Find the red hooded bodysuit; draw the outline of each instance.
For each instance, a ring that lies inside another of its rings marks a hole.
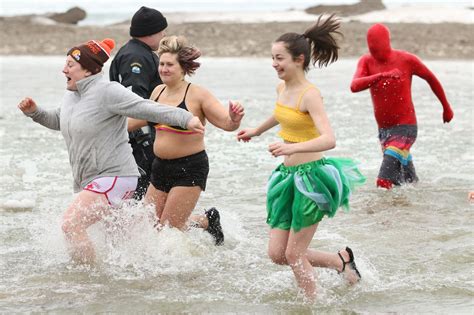
[[[370,88],[375,117],[379,129],[388,129],[400,126],[412,126],[416,128],[417,121],[411,94],[412,77],[415,75],[425,80],[441,103],[443,108],[443,122],[448,123],[453,117],[453,113],[440,83],[433,73],[426,67],[418,57],[408,52],[392,49],[390,42],[390,33],[387,27],[381,24],[375,24],[367,31],[367,42],[370,53],[366,54],[360,58],[351,85],[351,92],[358,92]],[[381,178],[392,182],[394,180],[387,178]],[[384,187],[391,184],[378,185]]]

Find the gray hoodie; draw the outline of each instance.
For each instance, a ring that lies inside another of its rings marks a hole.
[[[194,115],[182,109],[157,103],[153,101],[143,99],[118,83],[106,81],[100,73],[81,80],[77,82],[77,91],[66,91],[61,107],[54,110],[45,110],[38,107],[37,111],[27,115],[40,124],[54,130],[60,130],[65,140],[69,155],[74,181],[74,192],[79,192],[90,182],[96,178],[110,176],[139,176],[138,168],[132,154],[132,149],[128,142],[127,123],[127,117],[142,119],[158,123],[180,126],[184,128]]]

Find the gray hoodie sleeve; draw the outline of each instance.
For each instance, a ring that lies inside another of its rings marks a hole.
[[[48,128],[55,130],[60,130],[60,106],[56,109],[52,110],[45,110],[39,107],[36,108],[38,109],[34,112],[29,114],[24,114],[29,117],[30,117],[36,122]]]
[[[191,113],[183,109],[161,104],[151,100],[144,99],[116,82],[110,82],[104,92],[103,99],[104,105],[110,112],[128,117],[150,121],[156,123],[171,125],[176,125],[186,129],[188,121],[194,116]]]

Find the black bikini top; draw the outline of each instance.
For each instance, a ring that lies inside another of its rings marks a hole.
[[[179,126],[155,125],[157,126],[154,127],[160,130],[167,131],[168,129],[175,130],[187,131],[188,130]],[[181,108],[189,112],[189,111],[186,105],[185,101],[188,90],[191,83],[188,83],[185,92],[183,99],[179,105],[176,106],[180,108]],[[166,85],[160,92],[156,98],[155,100],[157,103],[161,95],[166,88]]]

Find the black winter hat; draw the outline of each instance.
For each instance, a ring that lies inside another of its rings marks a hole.
[[[133,15],[131,22],[130,32],[130,36],[135,37],[140,37],[154,34],[159,32],[163,30],[168,26],[166,18],[157,10],[143,6]]]

